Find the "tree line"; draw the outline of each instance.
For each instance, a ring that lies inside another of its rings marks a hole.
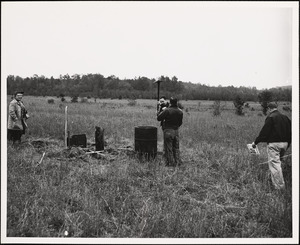
[[[19,76],[9,75],[7,78],[7,93],[12,94],[17,90],[23,90],[27,95],[42,96],[60,96],[100,98],[125,99],[156,99],[157,95],[157,87],[156,80],[145,77],[136,77],[133,79],[120,79],[114,75],[106,77],[98,73],[82,75],[75,74],[71,76],[69,74],[63,75],[57,78],[34,75],[30,77],[23,78]],[[163,81],[160,86],[160,94],[167,97],[176,96],[181,100],[213,100],[232,101],[239,95],[244,101],[259,101],[259,94],[264,90],[259,90],[254,87],[214,86],[210,86],[203,84],[196,84],[189,82],[180,82],[176,76],[170,78],[167,76],[161,76],[159,80]],[[291,101],[291,88],[274,88],[268,89],[272,94],[273,100],[284,101]]]

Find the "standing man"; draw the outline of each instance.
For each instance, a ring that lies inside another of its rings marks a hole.
[[[164,145],[166,162],[166,166],[179,166],[181,163],[179,151],[179,133],[178,129],[182,124],[183,117],[183,113],[178,107],[176,98],[171,97],[170,100],[170,107],[166,108],[162,112],[158,112],[157,116],[157,120],[160,121],[164,121],[163,125],[162,126],[164,138]]]
[[[23,96],[24,92],[16,92],[14,95],[14,99],[10,102],[8,112],[9,112],[8,119],[8,140],[11,140],[13,143],[18,142],[20,143],[22,134],[25,134],[25,130],[27,127],[25,120],[29,118],[27,111],[22,101]]]
[[[253,147],[255,148],[258,143],[263,142],[267,143],[268,160],[269,168],[271,175],[272,182],[276,190],[283,190],[285,187],[285,182],[283,177],[282,168],[281,164],[285,153],[291,143],[291,120],[286,116],[280,113],[277,109],[277,102],[269,102],[267,106],[267,116],[265,120],[265,123],[258,136],[252,144]]]
[[[169,107],[169,103],[167,101],[165,96],[161,96],[158,102],[158,114],[162,112],[164,110]],[[162,127],[164,123],[164,120],[162,120],[160,124],[161,126]]]

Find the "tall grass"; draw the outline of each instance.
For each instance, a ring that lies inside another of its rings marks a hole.
[[[266,164],[258,164],[268,159],[263,144],[259,146],[262,155],[257,156],[249,155],[245,145],[254,140],[264,122],[264,118],[257,115],[258,111],[249,111],[247,116],[236,116],[230,104],[218,118],[213,116],[211,104],[202,103],[199,111],[198,102],[185,102],[190,108],[188,113],[184,113],[184,120],[180,133],[180,147],[183,166],[178,168],[166,168],[160,154],[154,161],[144,161],[120,151],[111,158],[98,159],[83,153],[71,156],[63,147],[64,109],[56,100],[54,104],[48,104],[46,98],[26,98],[31,117],[28,122],[30,130],[23,139],[24,143],[16,148],[8,145],[8,165],[7,237],[63,237],[67,230],[70,237],[119,237],[152,238],[241,238],[292,237],[292,218],[291,187],[288,176],[290,172],[291,158],[286,158],[285,176],[287,180],[287,191],[284,195],[272,191]],[[98,103],[67,103],[69,115],[69,127],[71,134],[86,133],[90,142],[93,142],[95,126],[102,126],[105,130],[106,148],[127,144],[134,145],[134,126],[147,125],[160,127],[156,120],[155,101],[137,100],[136,106],[129,106],[121,101],[112,100]],[[158,143],[162,147],[162,131],[158,129]],[[33,143],[40,138],[45,144],[37,146]],[[43,152],[46,153],[43,163],[37,164]]]

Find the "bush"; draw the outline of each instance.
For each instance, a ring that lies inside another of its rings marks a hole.
[[[220,102],[221,101],[217,100],[215,102],[214,100],[213,109],[213,115],[215,116],[219,116],[221,113]]]
[[[48,103],[50,104],[54,104],[54,99],[48,99]]]
[[[129,100],[128,101],[128,105],[131,106],[135,106],[137,104],[136,100],[131,100],[133,99]]]
[[[87,103],[88,99],[87,101],[87,98],[81,98],[80,102],[83,103]]]
[[[268,102],[272,101],[273,95],[271,91],[265,90],[261,92],[258,96],[259,101],[263,109],[263,114],[266,115],[267,110],[267,106]]]
[[[291,110],[292,109],[288,106],[283,106],[283,110],[290,112]]]
[[[73,103],[77,103],[78,101],[78,96],[73,96],[71,99],[72,104]]]
[[[184,108],[184,107],[179,101],[178,104],[178,109],[179,107],[182,111]]]
[[[239,115],[244,115],[243,110],[244,101],[242,100],[240,96],[236,96],[233,102],[236,109],[236,114]]]
[[[201,102],[198,102],[197,107],[198,111],[200,111]]]

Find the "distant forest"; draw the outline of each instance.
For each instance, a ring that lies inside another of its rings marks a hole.
[[[44,76],[33,75],[33,77],[29,77],[23,78],[19,76],[9,75],[7,78],[7,94],[12,94],[17,90],[23,90],[27,95],[42,96],[55,96],[60,97],[64,96],[77,97],[124,99],[156,99],[157,95],[157,87],[156,80],[145,77],[136,77],[133,79],[120,79],[114,75],[106,77],[100,74],[74,75],[70,76],[61,74],[59,78],[47,78]],[[159,80],[163,81],[160,86],[160,94],[167,97],[174,96],[181,100],[213,100],[232,101],[238,96],[245,101],[258,101],[258,95],[264,90],[259,90],[254,87],[247,87],[221,86],[215,87],[202,84],[196,84],[189,82],[183,82],[178,80],[176,76],[170,78],[167,76],[161,76]],[[292,92],[291,88],[280,87],[266,90],[272,93],[273,100],[282,101],[291,101],[292,97]]]

